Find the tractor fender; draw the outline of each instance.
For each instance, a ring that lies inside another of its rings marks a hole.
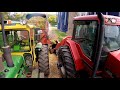
[[[82,62],[81,57],[80,57],[78,49],[75,42],[69,39],[70,40],[66,40],[65,44],[63,44],[69,46],[71,52],[74,62],[76,70],[77,71],[83,70],[84,66]]]
[[[68,36],[64,38],[61,42],[56,45],[55,50],[57,50],[62,46],[65,44],[66,40],[70,40],[69,39],[71,40],[72,36]]]

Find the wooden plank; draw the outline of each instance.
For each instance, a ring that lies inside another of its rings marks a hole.
[[[39,70],[38,69],[34,69],[32,72],[32,74],[31,78],[38,78],[39,72]]]
[[[42,72],[40,72],[40,76],[39,74],[40,78],[44,78],[44,73]]]

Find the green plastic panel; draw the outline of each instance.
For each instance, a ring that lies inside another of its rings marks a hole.
[[[15,44],[17,45],[14,45],[13,50],[16,51],[20,51],[21,48],[19,44]]]
[[[5,78],[15,78],[18,74],[19,70],[21,70],[21,67],[24,62],[24,60],[22,56],[12,56],[13,64],[14,62],[14,67],[7,67],[7,65],[5,61],[4,62],[4,68],[6,68],[3,70],[7,70],[6,69],[10,71],[7,72],[4,72],[5,76]]]

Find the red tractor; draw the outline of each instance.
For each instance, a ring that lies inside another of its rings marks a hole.
[[[97,13],[97,15],[93,15],[79,16],[74,18],[74,28],[72,37],[67,37],[57,44],[56,48],[58,57],[58,68],[60,71],[63,78],[107,78],[120,78],[120,17],[108,15],[104,15],[100,13]]]

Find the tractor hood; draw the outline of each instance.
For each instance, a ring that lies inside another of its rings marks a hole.
[[[5,61],[3,62],[4,68],[3,72],[0,73],[2,73],[6,76],[3,78],[16,78],[17,75],[21,67],[24,62],[24,60],[22,56],[12,56],[13,64],[14,62],[14,67],[8,67]],[[6,71],[5,72],[5,70],[6,70]]]
[[[105,64],[106,69],[110,71],[110,73],[114,75],[115,77],[120,78],[120,50],[116,51],[110,52],[108,56],[108,60],[106,62],[106,66]]]

